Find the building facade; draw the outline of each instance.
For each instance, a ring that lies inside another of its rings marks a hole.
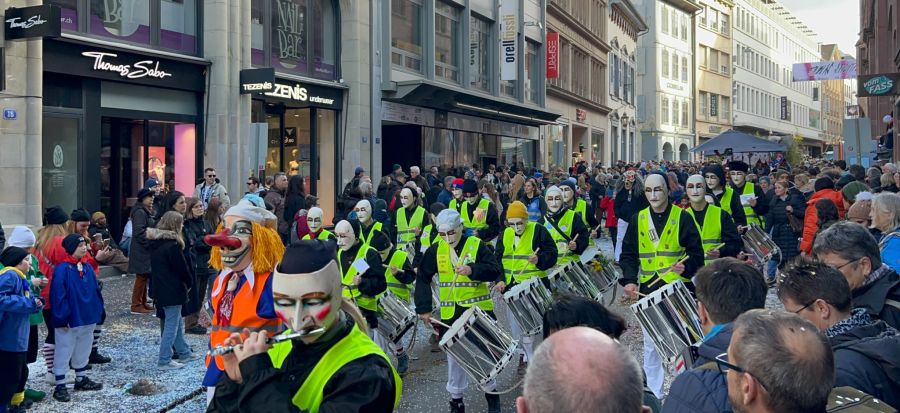
[[[610,24],[607,0],[550,0],[547,5],[547,21],[548,33],[558,34],[558,75],[547,80],[547,109],[562,114],[555,124],[546,127],[547,134],[544,163],[548,170],[564,169],[581,160],[591,162],[607,162],[610,145],[608,126],[609,106],[607,80],[608,65],[607,56],[610,51],[607,28]]]
[[[636,119],[636,83],[635,72],[638,37],[650,30],[631,0],[611,0],[609,4],[609,37],[611,49],[608,56],[609,67],[609,91],[608,104],[612,109],[609,115],[608,133],[610,146],[603,146],[610,149],[600,152],[600,161],[606,165],[611,165],[620,160],[631,162],[640,161],[640,142]]]
[[[729,0],[699,0],[702,9],[696,17],[696,40],[695,57],[696,94],[695,98],[696,128],[698,143],[702,143],[732,128],[732,60],[733,56],[732,25],[732,14],[733,2]]]
[[[694,15],[702,8],[694,0],[636,0],[635,6],[651,28],[647,33],[639,38],[637,62],[637,127],[641,133],[641,160],[688,160],[692,158],[690,151],[695,141],[693,103],[695,86],[694,55]]]
[[[798,137],[809,154],[815,156],[822,154],[824,138],[822,130],[821,107],[818,82],[793,82],[792,64],[819,61],[821,57],[815,33],[794,16],[776,0],[736,0],[733,15],[734,66],[733,87],[734,128],[765,138],[772,137],[776,140],[785,141]]]
[[[875,0],[860,0],[860,37],[856,45],[857,49],[858,72],[859,76],[874,74],[895,73],[900,71],[900,39],[896,35],[897,27],[900,22],[900,5],[893,1]],[[886,126],[880,121],[886,114],[893,114],[894,120],[900,116],[900,101],[897,96],[859,97],[864,116],[872,120],[872,136],[877,137],[885,134]],[[893,160],[900,159],[900,145],[894,144]]]

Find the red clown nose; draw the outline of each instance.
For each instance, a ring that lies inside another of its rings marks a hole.
[[[220,232],[211,235],[207,235],[203,238],[205,243],[213,247],[221,247],[233,250],[239,248],[241,245],[241,240],[235,237],[230,236],[230,230],[227,228],[223,228]]]

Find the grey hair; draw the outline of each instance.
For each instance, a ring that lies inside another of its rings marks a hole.
[[[453,176],[452,176],[449,175],[444,178],[444,187],[449,190],[449,187],[453,180],[457,179]]]
[[[560,360],[555,358],[555,345],[553,340],[546,340],[538,347],[529,363],[524,383],[523,394],[530,412],[537,413],[564,412],[633,413],[641,412],[642,407],[643,389],[641,370],[637,362],[626,348],[616,342],[616,351],[619,359],[609,360],[589,356],[580,361],[587,373],[594,380],[580,380],[574,377],[561,366]]]
[[[419,167],[417,166],[411,166],[410,168],[410,172],[416,171],[414,172],[419,173],[421,172]]]
[[[888,232],[896,230],[900,225],[900,195],[888,192],[884,192],[874,196],[872,206],[873,211],[880,211],[892,214],[892,220],[887,230]]]
[[[894,181],[893,176],[891,173],[886,173],[881,175],[880,179],[880,183],[882,187],[886,187],[891,185]]]
[[[849,262],[858,260],[864,257],[868,257],[874,270],[879,268],[882,263],[877,241],[867,228],[854,222],[846,221],[839,221],[815,237],[812,253],[817,256],[828,254],[835,254]]]
[[[368,198],[368,196],[372,195],[373,191],[373,185],[371,182],[365,181],[361,181],[358,186],[360,195],[364,198]]]
[[[754,377],[764,388],[762,400],[772,411],[806,413],[823,412],[835,380],[833,353],[828,339],[813,324],[797,315],[785,311],[761,309],[746,311],[734,323],[734,336],[728,357],[730,362],[741,367],[744,371]]]

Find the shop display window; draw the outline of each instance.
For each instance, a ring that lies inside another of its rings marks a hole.
[[[297,74],[327,80],[337,79],[338,25],[336,0],[251,0],[251,61],[254,66],[263,67],[273,67],[280,72]]]

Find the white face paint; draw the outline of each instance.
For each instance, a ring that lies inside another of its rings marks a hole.
[[[718,189],[720,185],[720,181],[717,175],[712,173],[708,173],[706,174],[705,175],[705,179],[707,186],[709,190],[713,190]]]
[[[356,205],[354,209],[357,215],[357,219],[362,223],[368,224],[371,221],[372,207],[368,200],[360,200]]]
[[[568,186],[564,185],[559,187],[559,188],[561,192],[563,201],[567,204],[571,203],[574,197],[574,191]]]
[[[345,220],[341,220],[335,227],[335,233],[337,240],[337,245],[341,250],[346,251],[352,248],[356,244],[357,238],[350,223]]]
[[[729,174],[733,183],[737,186],[742,186],[746,179],[746,174],[742,171],[731,171]]]
[[[311,232],[316,233],[322,228],[323,220],[323,210],[318,207],[313,207],[308,210],[307,216],[307,224]]]
[[[706,183],[701,175],[692,175],[687,180],[685,189],[691,203],[700,203],[705,200],[706,192]]]
[[[279,272],[277,266],[272,279],[272,286],[275,310],[283,316],[287,323],[295,331],[308,331],[319,327],[330,328],[339,317],[341,302],[341,286],[339,269],[335,261],[331,261],[327,266],[317,272],[305,274],[284,274]],[[314,342],[321,334],[300,338],[307,344]]]
[[[555,213],[561,209],[563,205],[563,201],[562,194],[561,190],[556,186],[552,186],[546,190],[545,198],[548,208],[551,212]]]
[[[519,218],[510,218],[506,221],[508,221],[509,226],[513,229],[516,236],[520,236],[523,234],[526,227],[526,220]]]
[[[476,194],[470,194],[470,196],[468,196],[465,198],[468,203],[473,205],[477,203],[479,201],[480,197]]]
[[[401,203],[404,208],[407,208],[414,204],[415,200],[414,196],[412,192],[409,188],[405,188],[401,190],[400,197]]]
[[[463,233],[463,225],[459,213],[451,209],[447,209],[440,213],[435,220],[438,236],[446,242],[452,247],[455,247],[461,240]]]
[[[462,190],[458,188],[454,188],[451,192],[453,196],[454,199],[461,200],[462,198]]]
[[[645,181],[645,194],[648,201],[655,210],[663,210],[668,202],[668,194],[665,179],[661,176],[657,174],[651,174]]]

